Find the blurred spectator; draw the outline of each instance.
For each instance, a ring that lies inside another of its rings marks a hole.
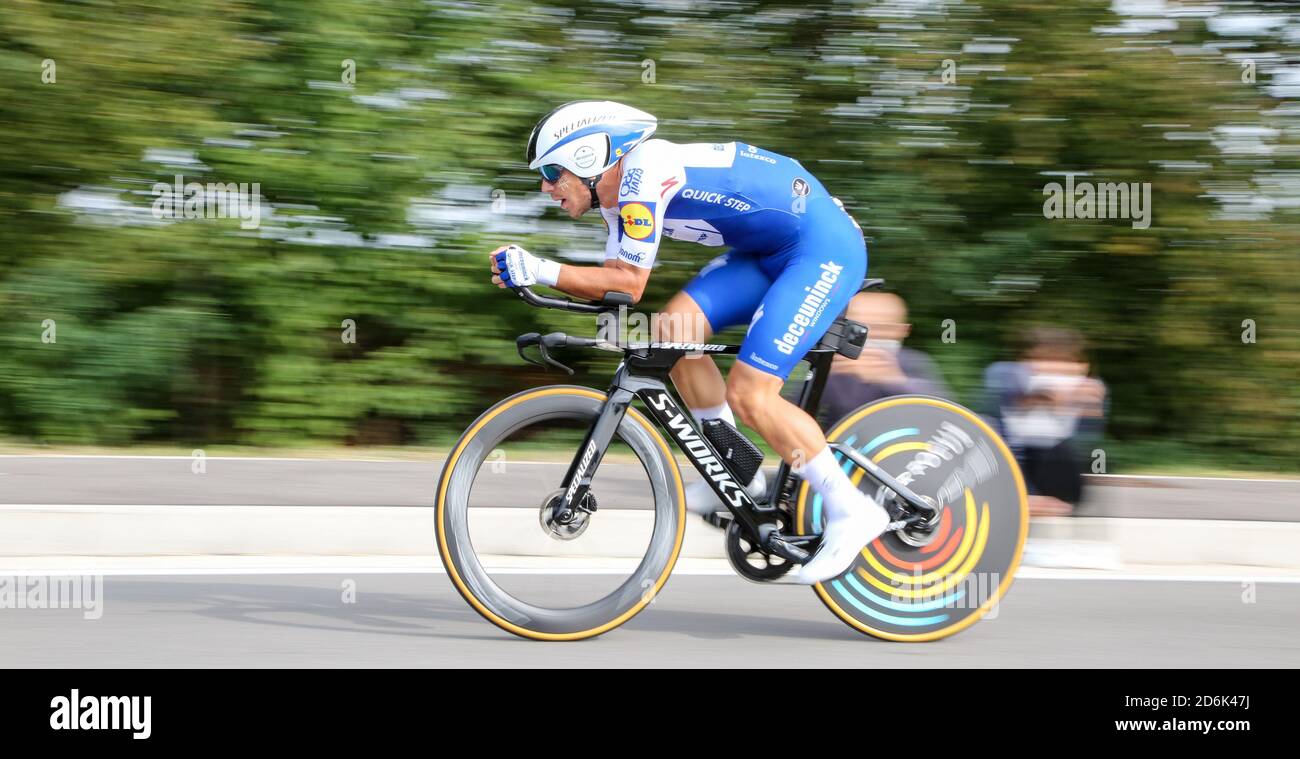
[[[1036,515],[1063,515],[1072,513],[1082,498],[1082,476],[1089,452],[1100,439],[1106,411],[1106,386],[1099,380],[1088,376],[1089,366],[1085,359],[1083,338],[1072,329],[1038,328],[1028,331],[1026,348],[1020,361],[993,363],[984,373],[987,402],[997,427],[1015,454],[1023,470],[1030,497],[1030,512]]]
[[[859,406],[889,396],[908,394],[920,394],[948,397],[948,391],[934,362],[922,352],[901,346],[910,331],[905,302],[898,296],[890,293],[866,292],[853,297],[847,310],[848,318],[867,325],[869,329],[868,340],[859,358],[852,360],[836,355],[822,399],[820,416],[824,428],[835,422]]]

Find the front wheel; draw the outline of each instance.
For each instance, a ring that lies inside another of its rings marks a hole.
[[[440,555],[453,586],[480,615],[509,632],[536,640],[579,640],[614,629],[646,607],[664,585],[680,552],[684,533],[685,503],[681,474],[664,438],[642,414],[629,406],[592,480],[587,507],[572,523],[556,524],[550,507],[587,431],[605,406],[606,394],[577,386],[550,386],[520,393],[496,404],[472,424],[449,454],[438,485],[435,516]]]
[[[991,618],[1018,568],[1028,530],[1027,496],[1022,474],[1010,450],[993,429],[970,410],[946,400],[922,396],[898,396],[871,403],[852,412],[828,431],[828,440],[851,445],[924,498],[934,500],[941,508],[940,519],[932,530],[888,532],[868,545],[845,574],[814,587],[819,597],[842,621],[869,635],[895,641],[928,641],[950,636],[984,617]],[[822,501],[804,482],[797,493],[797,530],[804,535],[822,531]],[[853,483],[879,502],[888,495],[861,470],[839,456]]]

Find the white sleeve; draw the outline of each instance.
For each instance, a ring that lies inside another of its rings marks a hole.
[[[607,230],[607,239],[605,247],[605,259],[609,260],[619,257],[620,220],[618,206],[607,208],[602,207],[599,209]]]
[[[684,170],[670,143],[654,140],[642,144],[629,155],[625,161],[618,199],[620,233],[618,241],[617,258],[642,268],[652,268],[663,234],[663,221],[667,205],[684,180]]]

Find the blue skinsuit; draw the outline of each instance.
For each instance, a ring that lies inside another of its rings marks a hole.
[[[605,255],[645,268],[651,267],[662,237],[731,248],[704,267],[684,289],[697,303],[715,332],[741,324],[750,325],[737,358],[753,367],[783,379],[840,314],[861,285],[867,269],[867,252],[861,229],[813,175],[793,159],[742,143],[678,144],[650,139],[625,156],[616,219],[612,209],[602,209],[611,228]]]

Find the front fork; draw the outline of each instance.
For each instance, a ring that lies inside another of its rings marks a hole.
[[[560,524],[567,524],[575,518],[579,509],[593,513],[596,509],[594,501],[586,497],[596,470],[623,419],[634,395],[628,390],[615,386],[610,388],[599,414],[590,427],[561,484],[564,495],[553,507],[553,519]]]

